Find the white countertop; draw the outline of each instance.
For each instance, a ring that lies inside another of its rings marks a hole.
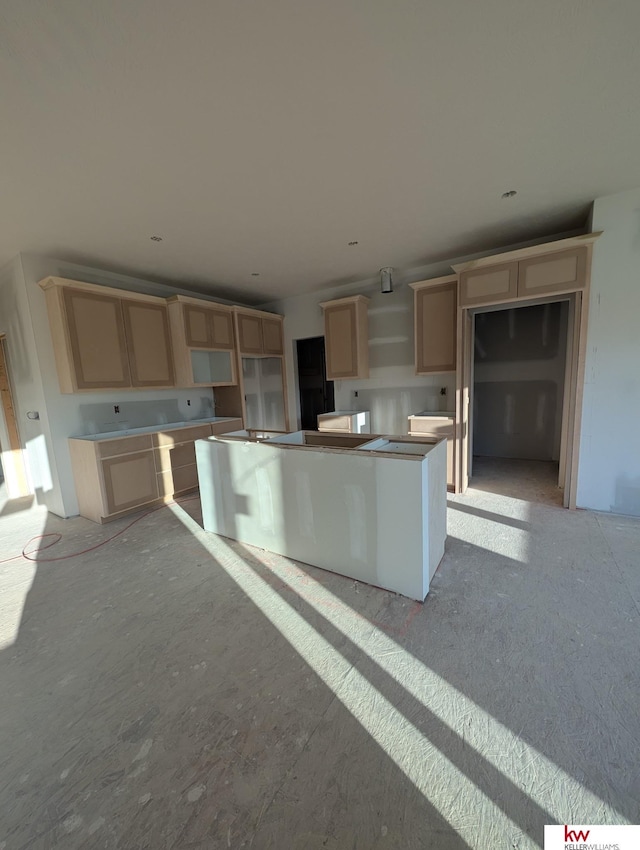
[[[160,432],[212,423],[237,420],[241,417],[211,417],[186,421],[169,423],[136,427],[127,429],[104,432],[96,434],[75,436],[69,439],[76,439],[92,441],[96,441],[133,435],[149,433]]]

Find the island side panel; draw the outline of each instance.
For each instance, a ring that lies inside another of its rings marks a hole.
[[[422,496],[421,461],[381,458],[364,453],[311,451],[252,443],[210,440],[198,443],[196,449],[205,529],[365,582],[420,599],[424,598],[424,558],[420,517]],[[396,505],[399,491],[406,492],[407,503],[415,504],[410,510],[400,512]]]
[[[428,583],[430,583],[443,557],[447,532],[447,441],[445,437],[427,455],[422,465],[426,469],[423,478],[423,530],[427,538],[425,542],[425,553],[428,559]]]

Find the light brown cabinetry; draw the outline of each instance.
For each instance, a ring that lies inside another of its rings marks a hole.
[[[320,303],[324,313],[327,380],[337,380],[365,378],[369,377],[368,329],[368,298],[360,295]]]
[[[226,349],[230,350],[234,349],[233,320],[231,308],[197,305],[194,301],[181,296],[177,296],[168,300],[170,303],[177,302],[182,304],[182,315],[184,324],[185,340],[187,346],[211,349]]]
[[[578,248],[520,261],[518,279],[518,297],[559,292],[568,290],[572,291],[583,289],[586,284],[586,270],[587,248]]]
[[[560,294],[580,290],[586,286],[587,247],[580,247],[538,255],[516,261],[499,263],[492,265],[480,265],[476,268],[467,269],[460,272],[460,306],[465,307],[506,302],[522,298],[529,298],[545,294]]]
[[[414,328],[415,350],[415,370],[417,375],[456,371],[457,279],[454,275],[411,284],[414,291]]]
[[[123,299],[122,304],[132,387],[163,387],[176,385],[166,305]]]
[[[157,478],[153,452],[148,450],[140,452],[116,456],[103,460],[101,464],[104,483],[107,514],[115,514],[154,501],[158,496]]]
[[[428,436],[438,439],[447,438],[447,485],[450,491],[455,490],[455,430],[454,426],[455,418],[451,416],[424,415],[416,414],[408,417],[408,434],[415,436]]]
[[[225,305],[209,305],[201,300],[184,296],[173,296],[167,300],[173,345],[175,368],[178,386],[182,387],[215,386],[234,386],[237,382],[237,370],[235,352],[232,308]]]
[[[129,388],[158,387],[171,387],[175,385],[172,350],[164,299],[60,278],[47,278],[39,283],[45,293],[60,387],[62,393]]]
[[[282,330],[283,320],[281,316],[260,311],[250,310],[242,308],[234,308],[238,342],[238,349],[241,354],[257,356],[283,356],[283,335]]]
[[[60,378],[62,392],[131,387],[129,365],[121,303],[119,298],[70,287],[52,287],[46,290],[50,322],[56,325],[53,336],[56,361]]]
[[[96,522],[104,522],[198,487],[194,440],[242,428],[241,418],[101,440],[76,438],[68,440],[80,512],[81,515]]]

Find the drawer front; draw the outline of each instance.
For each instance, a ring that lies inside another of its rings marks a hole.
[[[157,478],[157,486],[160,497],[167,499],[176,494],[198,488],[198,483],[197,468],[195,464],[172,470],[168,470],[158,473]]]
[[[144,434],[142,435],[111,439],[112,440],[99,441],[97,447],[99,457],[104,458],[113,457],[125,454],[147,450],[152,448],[152,434]]]
[[[339,431],[351,433],[352,429],[352,416],[336,416],[318,415],[318,430],[325,431]]]
[[[432,417],[425,417],[421,418],[415,418],[409,419],[409,434],[416,435],[431,435],[439,437],[453,437],[454,431],[454,424],[451,419]]]
[[[154,444],[158,447],[171,447],[178,444],[208,437],[211,435],[211,426],[208,424],[198,426],[188,427],[160,432],[154,434]]]
[[[177,444],[173,446],[163,446],[156,449],[156,468],[158,472],[169,470],[188,465],[195,464],[195,452],[194,441]]]
[[[197,467],[194,463],[193,465],[183,467],[173,470],[173,482],[174,492],[178,493],[198,487],[198,480]]]
[[[211,423],[211,435],[219,435],[230,432],[230,431],[241,430],[243,427],[242,419],[238,418],[224,422],[217,422]],[[205,435],[209,437],[209,434]]]

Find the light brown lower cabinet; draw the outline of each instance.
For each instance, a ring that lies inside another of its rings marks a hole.
[[[452,492],[455,488],[455,422],[454,417],[442,416],[429,416],[413,415],[408,417],[408,434],[415,436],[430,436],[440,439],[446,437],[447,441],[447,488]]]
[[[198,487],[194,440],[242,428],[242,419],[230,419],[225,421],[100,440],[76,438],[69,439],[69,444],[80,514],[93,521],[103,523],[140,509],[165,501]]]

